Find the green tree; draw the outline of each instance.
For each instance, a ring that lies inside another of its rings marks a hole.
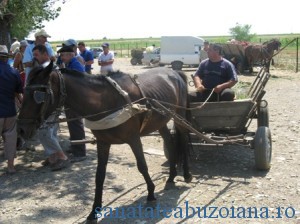
[[[3,44],[10,45],[12,35],[22,39],[29,35],[31,31],[44,27],[42,26],[43,21],[48,21],[53,20],[58,17],[61,10],[60,4],[65,4],[66,0],[0,0],[0,43]]]
[[[233,38],[239,41],[249,41],[257,35],[255,34],[250,34],[251,25],[245,24],[247,25],[241,25],[237,23],[235,27],[230,28],[229,31]]]

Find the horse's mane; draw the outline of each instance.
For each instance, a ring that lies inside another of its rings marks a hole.
[[[127,74],[120,71],[119,70],[115,71],[110,71],[107,75],[97,74],[89,74],[85,72],[81,72],[74,70],[66,68],[61,68],[60,70],[62,73],[69,74],[75,77],[83,78],[89,80],[98,80],[102,81],[105,80],[105,76],[108,76],[112,78],[116,78]]]
[[[83,76],[87,75],[87,73],[81,72],[74,70],[66,68],[62,68],[59,70],[63,73],[69,74],[80,77],[85,77]]]
[[[266,45],[270,43],[275,42],[280,43],[280,42],[277,38],[273,38],[269,40],[262,43],[262,45]]]

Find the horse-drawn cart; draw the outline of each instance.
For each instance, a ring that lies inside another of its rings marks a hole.
[[[270,76],[263,67],[258,74],[255,80],[249,88],[247,99],[237,100],[230,102],[201,102],[191,103],[190,107],[191,115],[191,121],[189,122],[172,113],[162,105],[158,105],[158,107],[171,116],[174,121],[188,129],[190,134],[190,146],[202,146],[206,147],[211,146],[219,146],[237,144],[247,146],[254,148],[255,162],[256,168],[260,170],[268,170],[270,166],[272,149],[271,134],[269,127],[269,122],[268,105],[267,101],[262,99],[265,93],[264,88]],[[248,132],[248,127],[255,118],[257,121],[257,128],[256,132]],[[168,159],[166,147],[165,149],[165,154]],[[174,133],[174,129],[170,131]]]
[[[131,57],[132,57],[130,61],[131,64],[133,65],[142,64],[143,53],[145,49],[143,48],[141,49],[132,49],[131,52]]]

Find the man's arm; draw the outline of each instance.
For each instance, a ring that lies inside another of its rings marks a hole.
[[[205,88],[202,83],[202,81],[199,76],[195,74],[193,77],[194,82],[196,90],[199,92],[203,92],[205,89]]]
[[[115,59],[111,59],[107,61],[98,61],[98,63],[101,67],[102,66],[113,64],[114,60]]]
[[[238,81],[232,80],[229,81],[216,86],[214,89],[214,92],[219,93],[224,89],[233,87],[237,82]]]
[[[86,60],[85,65],[92,65],[94,62],[93,54],[89,51],[87,55],[87,59],[86,57],[87,61]]]
[[[15,93],[15,101],[18,108],[22,108],[21,107],[23,100],[23,94],[21,93]]]

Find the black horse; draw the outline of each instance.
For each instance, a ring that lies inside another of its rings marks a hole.
[[[97,141],[98,162],[96,176],[96,185],[94,203],[91,212],[87,218],[88,222],[96,222],[96,207],[102,208],[102,195],[107,163],[111,144],[129,144],[136,158],[138,169],[146,181],[148,193],[147,201],[155,201],[154,191],[155,187],[149,175],[140,137],[158,130],[164,140],[169,152],[170,173],[167,183],[172,184],[177,173],[176,168],[181,163],[183,167],[183,175],[186,182],[190,182],[192,177],[189,171],[187,154],[188,146],[188,135],[185,129],[175,124],[177,138],[172,137],[166,124],[171,118],[156,108],[159,102],[186,119],[186,107],[188,107],[188,99],[187,80],[183,73],[164,68],[155,68],[133,77],[120,71],[111,73],[107,76],[97,75],[90,75],[69,70],[53,70],[53,62],[45,68],[38,67],[32,70],[29,76],[28,83],[25,89],[23,104],[18,117],[18,133],[26,139],[31,137],[35,131],[49,115],[63,106],[72,109],[90,121],[107,121],[97,124],[89,122]],[[107,119],[107,115],[115,117]],[[123,111],[127,111],[125,117]]]

